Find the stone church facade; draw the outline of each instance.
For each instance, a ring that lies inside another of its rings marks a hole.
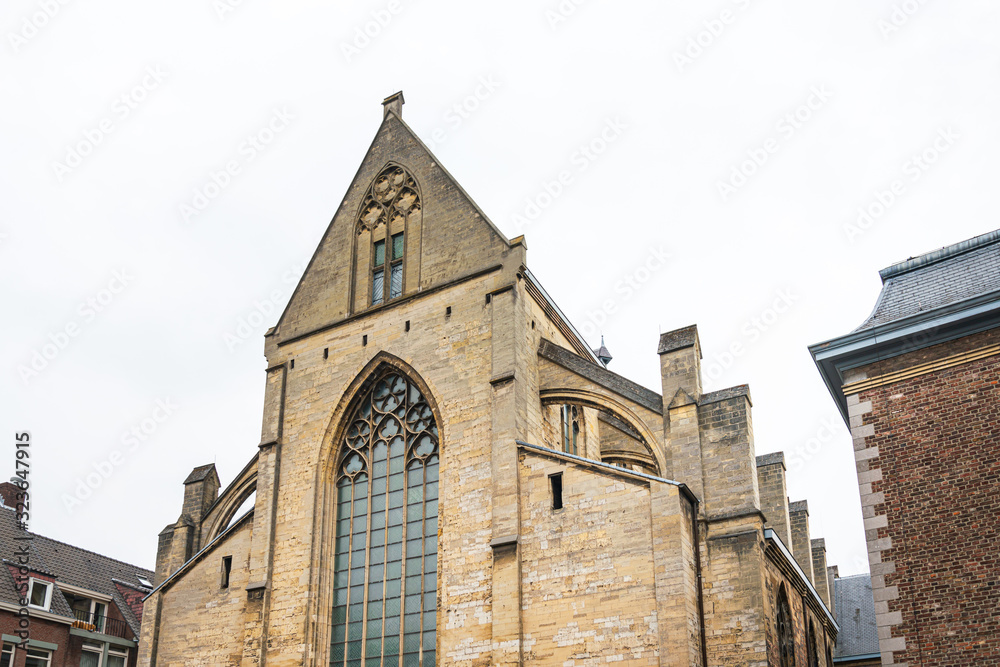
[[[698,329],[689,326],[660,336],[661,394],[613,373],[582,338],[527,268],[525,240],[505,238],[401,119],[402,94],[386,99],[382,125],[279,322],[266,335],[265,400],[260,448],[244,469],[223,491],[213,465],[196,468],[187,479],[181,517],[159,534],[155,589],[145,601],[139,665],[346,665],[723,665],[828,666],[838,628],[831,609],[824,543],[809,537],[807,506],[788,502],[782,454],[755,457],[749,387],[702,391]],[[252,511],[236,512],[251,497]]]

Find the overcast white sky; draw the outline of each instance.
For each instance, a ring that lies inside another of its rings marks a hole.
[[[404,118],[506,235],[527,235],[530,268],[594,346],[603,330],[615,370],[659,392],[657,333],[698,323],[708,390],[751,384],[757,452],[787,451],[791,500],[809,498],[813,537],[826,537],[829,561],[847,575],[868,569],[850,439],[808,355],[807,345],[849,332],[871,312],[880,287],[877,271],[890,263],[994,229],[1000,108],[1000,9],[994,1],[857,0],[821,3],[772,0],[481,3],[402,0],[349,3],[188,0],[155,4],[108,0],[8,0],[0,10],[0,314],[0,471],[13,472],[15,431],[32,432],[32,528],[43,534],[152,568],[158,532],[180,514],[183,479],[193,466],[215,461],[225,485],[257,450],[264,382],[263,332],[272,325],[338,205],[381,120],[383,96],[405,90]],[[45,345],[58,343],[36,375],[23,372]],[[97,489],[79,489],[96,466],[111,473]],[[145,424],[144,440],[123,441],[124,434]],[[859,226],[859,206],[875,212]],[[66,498],[91,494],[68,510]]]

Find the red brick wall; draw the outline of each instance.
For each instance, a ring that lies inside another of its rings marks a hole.
[[[142,592],[127,586],[115,582],[115,586],[141,624],[142,617],[143,605],[142,601],[145,594]]]
[[[33,617],[30,621],[30,639],[57,644],[60,650],[53,652],[52,667],[79,667],[79,646],[74,654],[70,645],[69,625],[57,623]],[[0,634],[17,636],[19,631],[19,620],[16,612],[0,610]],[[25,656],[24,650],[16,650],[14,667],[23,667]]]
[[[895,572],[885,573],[885,587],[898,587],[898,599],[888,599],[888,612],[901,612],[903,622],[892,630],[892,637],[904,636],[907,648],[894,654],[895,662],[924,667],[973,665],[977,667],[1000,666],[1000,437],[1000,357],[991,357],[863,392],[860,401],[871,401],[871,412],[862,415],[864,425],[874,425],[874,434],[865,438],[867,447],[878,446],[878,457],[859,463],[859,472],[881,470],[882,480],[872,482],[872,493],[884,492],[885,503],[874,507],[875,514],[887,514],[888,526],[877,529],[877,538],[892,538],[892,547],[881,554],[882,561],[895,563]],[[876,364],[866,369],[869,377],[906,367],[907,358],[898,358],[881,368]],[[933,348],[935,358],[967,348],[967,341]]]

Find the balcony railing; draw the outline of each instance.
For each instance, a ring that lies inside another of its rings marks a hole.
[[[107,617],[106,615],[94,614],[78,610],[74,610],[74,615],[77,620],[74,626],[88,631],[101,633],[125,639],[132,639],[133,633],[127,624],[122,620]]]

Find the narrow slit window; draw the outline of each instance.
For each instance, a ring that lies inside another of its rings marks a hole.
[[[562,473],[552,475],[549,477],[550,483],[552,503],[552,510],[559,510],[563,508],[562,485]]]
[[[224,589],[229,588],[232,565],[232,556],[226,556],[222,558],[221,588]]]

